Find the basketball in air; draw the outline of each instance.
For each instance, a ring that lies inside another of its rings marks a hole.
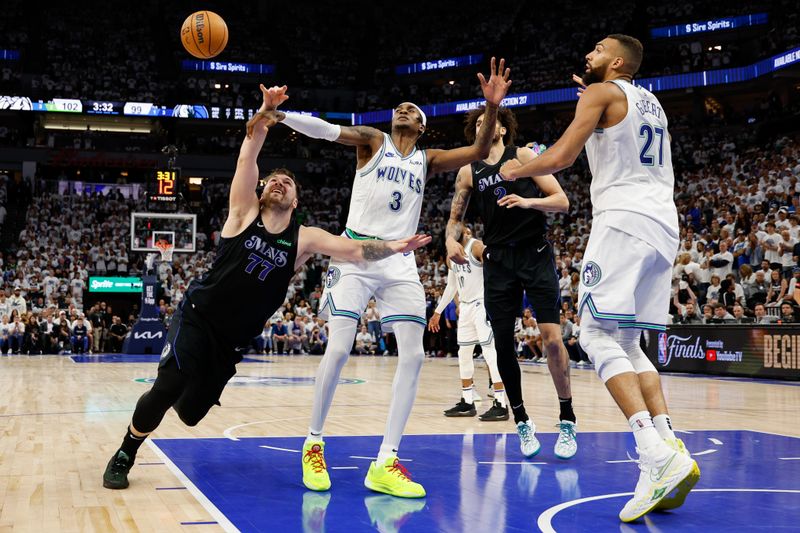
[[[215,57],[223,51],[228,41],[228,29],[224,20],[217,14],[211,11],[197,11],[186,18],[181,29],[181,40],[184,47],[192,56],[201,59],[209,59]]]

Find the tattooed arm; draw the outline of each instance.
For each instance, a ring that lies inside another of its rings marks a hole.
[[[404,239],[391,241],[373,240],[355,240],[339,236],[335,236],[320,228],[301,226],[299,234],[298,252],[295,266],[296,270],[313,255],[319,253],[337,259],[347,261],[376,261],[390,256],[397,253],[408,253],[431,242],[431,237],[426,235],[416,235]]]
[[[463,220],[472,191],[472,173],[471,168],[468,164],[460,169],[456,179],[455,190],[451,206],[451,210],[446,230],[446,245],[448,258],[455,263],[460,264],[466,264],[467,260],[466,253],[460,241],[463,235],[464,226]]]

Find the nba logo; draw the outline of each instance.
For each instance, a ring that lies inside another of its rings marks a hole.
[[[707,351],[706,349],[706,357],[707,361],[716,361],[717,359],[717,351],[712,349],[708,349]]]
[[[668,360],[667,355],[667,337],[665,332],[661,332],[658,336],[658,362],[662,365],[666,365]]]

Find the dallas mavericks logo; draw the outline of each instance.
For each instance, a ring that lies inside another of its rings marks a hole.
[[[583,268],[581,276],[581,280],[586,287],[591,287],[597,284],[601,279],[602,273],[600,267],[595,263],[589,260]]]
[[[330,267],[326,275],[326,287],[329,288],[333,287],[339,280],[341,275],[339,268],[335,267]]]
[[[162,350],[160,358],[162,360],[166,358],[169,354],[170,350],[170,346],[171,347],[169,342],[166,342]]]

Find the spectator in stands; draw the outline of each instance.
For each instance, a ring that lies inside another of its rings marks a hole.
[[[366,310],[365,315],[368,331],[373,337],[374,341],[377,343],[381,336],[380,314],[377,309],[375,300],[371,299]]]
[[[747,302],[748,307],[755,308],[755,304],[758,303],[765,304],[766,302],[770,287],[763,270],[759,270],[754,275],[754,282],[749,287],[749,294],[748,292],[748,288],[745,288],[746,304]]]
[[[290,324],[290,330],[288,340],[288,348],[287,353],[302,354],[307,354],[306,346],[308,342],[308,338],[305,333],[305,326],[300,317],[296,315]]]
[[[725,323],[733,321],[734,317],[727,310],[725,306],[721,303],[716,303],[713,311],[714,315],[711,321],[713,323]]]
[[[288,330],[282,318],[278,318],[275,324],[273,324],[271,334],[275,352],[276,354],[287,353]]]
[[[8,303],[10,312],[16,310],[19,314],[27,312],[27,304],[25,300],[21,295],[21,291],[20,287],[15,287],[13,292],[13,296],[8,299]]]
[[[791,238],[790,231],[787,229],[783,229],[780,233],[782,238],[778,244],[778,250],[781,260],[782,269],[783,273],[783,277],[790,277],[792,272],[793,267],[797,265],[797,263],[794,259],[793,254],[794,246],[798,243]]]
[[[703,314],[701,319],[703,324],[708,324],[713,323],[714,317],[714,308],[711,304],[707,304],[703,306]]]
[[[89,331],[86,322],[82,316],[78,316],[73,325],[71,332],[71,339],[72,353],[77,354],[83,354],[89,350]]]
[[[9,353],[11,344],[10,343],[10,332],[9,330],[11,325],[9,321],[9,316],[4,314],[0,320],[0,348],[3,354],[5,355]]]
[[[678,312],[673,319],[675,323],[686,324],[699,324],[704,323],[697,312],[697,307],[695,301],[690,301],[678,308]]]
[[[770,276],[769,287],[765,304],[768,307],[778,307],[786,295],[788,288],[788,284],[787,280],[781,277],[781,271],[779,267],[778,269],[773,269]]]
[[[257,341],[258,353],[265,354],[272,354],[272,339],[271,335],[272,329],[272,324],[268,319],[262,330],[262,332],[256,340]]]
[[[784,324],[796,323],[795,311],[794,306],[788,301],[783,301],[780,306],[780,323]]]
[[[761,303],[757,303],[754,308],[754,316],[756,324],[762,324],[773,323],[774,321],[771,317],[767,316],[765,305]]]
[[[23,352],[31,355],[38,354],[42,354],[42,341],[40,333],[41,328],[39,324],[38,314],[28,313],[25,322],[25,335],[23,347]]]
[[[720,284],[720,277],[716,274],[711,274],[711,283],[708,287],[706,291],[706,297],[705,301],[718,300],[721,298],[722,288]]]
[[[25,330],[25,324],[21,322],[19,314],[15,314],[12,310],[13,321],[8,328],[8,336],[10,348],[14,354],[18,354],[21,352],[23,345]]]
[[[375,354],[375,343],[373,337],[368,331],[367,326],[362,325],[360,331],[356,336],[355,341],[355,354]]]
[[[745,316],[744,308],[738,303],[733,306],[733,316],[736,323],[752,323],[753,319]]]
[[[781,257],[779,250],[779,244],[782,239],[780,235],[776,233],[776,224],[772,221],[770,221],[765,224],[766,229],[766,233],[761,239],[760,243],[765,252],[765,260],[768,261],[770,269],[775,270],[779,270],[782,268]]]
[[[107,332],[106,342],[104,348],[112,353],[117,353],[121,352],[122,346],[125,338],[128,333],[128,329],[126,325],[121,322],[121,318],[118,316],[112,316],[112,324]]]
[[[720,279],[722,279],[730,273],[732,272],[734,258],[732,253],[728,251],[728,241],[719,241],[719,252],[711,256],[709,260],[709,266],[711,267],[712,279],[715,274]]]
[[[50,308],[45,320],[41,322],[40,329],[40,334],[42,341],[43,352],[46,354],[53,354],[58,353],[57,344],[58,325],[54,321],[52,310]]]
[[[309,342],[310,346],[309,353],[313,355],[323,355],[324,353],[327,342],[327,336],[324,327],[320,328],[317,324],[312,330]]]

